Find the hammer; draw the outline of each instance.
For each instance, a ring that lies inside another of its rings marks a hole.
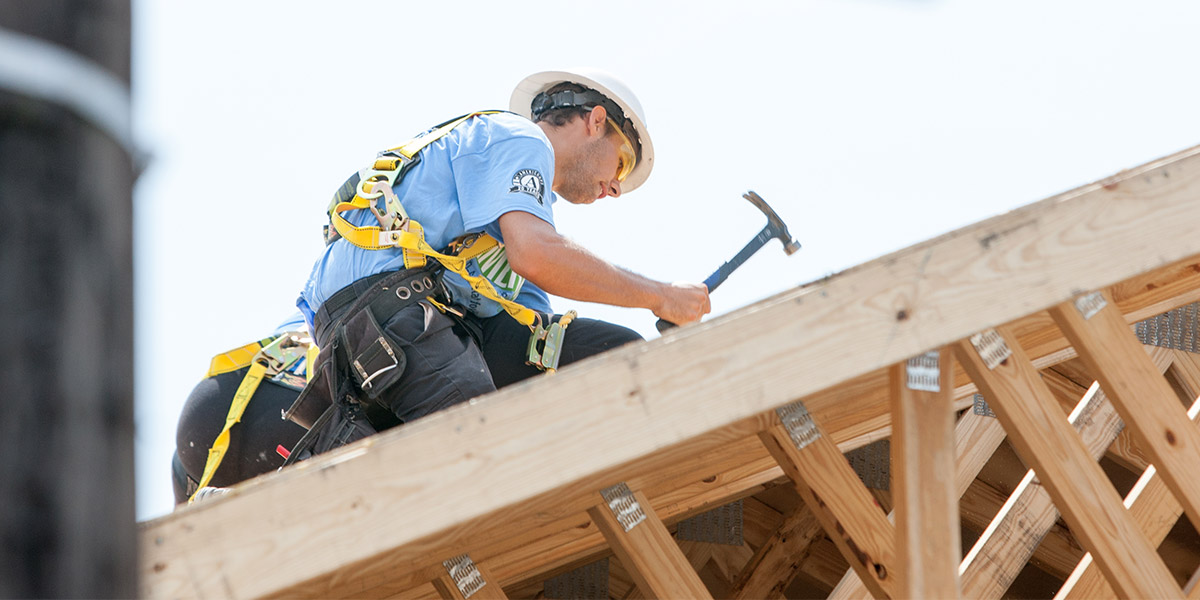
[[[765,214],[768,220],[766,226],[730,260],[724,263],[703,282],[711,294],[729,275],[769,241],[774,238],[778,238],[783,245],[783,249],[786,255],[791,255],[800,249],[800,245],[791,236],[786,225],[769,205],[755,191],[748,191],[743,197]],[[660,333],[677,325],[673,323],[660,319],[656,323],[656,327]]]

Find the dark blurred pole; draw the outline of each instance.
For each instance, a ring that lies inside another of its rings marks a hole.
[[[0,597],[132,597],[137,594],[133,460],[132,211],[133,159],[129,140],[130,0],[0,0]]]

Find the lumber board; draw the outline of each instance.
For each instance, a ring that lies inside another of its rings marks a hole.
[[[963,496],[961,502],[961,513],[965,527],[982,535],[1004,509],[1007,502],[1028,501],[1030,495],[1012,494],[1022,489],[1023,477],[1006,493],[992,484],[981,480],[974,482]],[[1040,540],[1034,539],[1025,542],[1037,545],[1031,556],[1025,554],[1025,559],[1049,575],[1064,580],[1085,553],[1071,532],[1060,523],[1054,523]],[[981,556],[975,558],[975,562],[988,560],[991,555],[981,552]],[[1007,565],[1009,560],[1002,554],[999,560]],[[998,542],[1011,539],[1001,533]],[[979,587],[978,583],[970,582],[972,587]],[[1011,542],[1017,547],[1022,548],[1018,542]],[[1003,589],[998,584],[992,589]],[[1018,527],[1014,533],[1024,531]],[[1021,562],[1019,567],[1024,567],[1026,562]],[[1031,485],[1038,485],[1035,478]],[[976,565],[985,569],[987,565]],[[964,579],[964,590],[968,586]],[[993,542],[993,548],[1000,544]]]
[[[1000,598],[1017,577],[1044,537],[1054,526],[1059,514],[1048,492],[1034,478],[1033,471],[1029,471],[1021,484],[964,560],[963,589],[965,597]],[[1042,380],[1053,395],[1062,397],[1060,401],[1071,398],[1075,405],[1069,420],[1078,431],[1090,457],[1097,461],[1112,443],[1123,425],[1120,417],[1102,390],[1094,385],[1082,395],[1073,392],[1079,386],[1052,369],[1042,373]],[[1137,351],[1150,354],[1156,372],[1166,371],[1172,363],[1172,352],[1163,348],[1145,347]],[[1151,541],[1151,548],[1158,544]]]
[[[670,476],[638,478],[629,482],[649,497],[656,514],[669,525],[762,489],[761,484],[782,476],[782,472],[756,437],[742,439],[712,452],[691,457],[677,466]],[[605,540],[585,512],[543,526],[497,544],[482,545],[474,554],[482,558],[503,587],[537,584],[550,577],[600,559],[611,553]],[[348,598],[377,597],[417,585],[423,577],[419,572],[416,577],[392,579],[382,588],[346,586],[338,596]],[[758,504],[748,500],[747,513],[758,509]]]
[[[902,598],[955,598],[961,595],[958,574],[958,566],[962,555],[955,479],[954,413],[952,404],[953,372],[954,361],[950,352],[939,349],[892,366],[892,487],[895,509],[898,590]]]
[[[1051,310],[1052,316],[1076,349],[1081,359],[1096,376],[1137,441],[1147,452],[1159,475],[1179,500],[1194,526],[1200,527],[1200,467],[1200,429],[1186,425],[1188,418],[1174,391],[1142,350],[1142,346],[1106,293],[1098,292],[1078,297],[1076,301],[1062,304]]]
[[[743,541],[753,548],[758,548],[767,543],[783,521],[785,514],[790,514],[791,510],[781,512],[761,500],[762,495],[743,499]],[[797,495],[795,507],[801,506],[802,502]],[[790,482],[785,484],[788,491],[792,491]]]
[[[807,557],[812,543],[822,532],[821,524],[807,506],[801,505],[784,517],[783,521],[769,539],[757,549],[732,586],[731,597],[741,600],[767,599],[782,598]]]
[[[754,555],[754,551],[746,545],[711,544],[712,548],[712,561],[709,566],[713,568],[722,583],[721,587],[725,592],[721,597],[730,597],[732,586]]]
[[[469,550],[477,540],[502,538],[540,523],[540,510],[557,513],[558,497],[582,489],[594,489],[669,465],[670,457],[713,449],[729,429],[746,436],[761,429],[760,416],[778,406],[828,390],[926,350],[957,341],[987,326],[1010,322],[1071,299],[1078,290],[1100,289],[1163,268],[1189,280],[1178,265],[1200,254],[1200,202],[1200,149],[1191,149],[923,243],[658,339],[616,350],[407,425],[235,489],[231,494],[141,526],[141,594],[148,596],[323,596],[359,577],[397,577]],[[810,404],[833,436],[860,428],[864,419],[887,412],[886,399],[861,398],[844,406]],[[1149,299],[1160,291],[1140,289],[1133,293]],[[1060,336],[1046,329],[1050,345]]]
[[[956,454],[954,470],[955,498],[961,498],[1007,435],[996,418],[982,415],[968,409],[959,418],[955,425],[955,442]],[[831,600],[869,597],[869,593],[852,569],[848,570],[830,595]]]
[[[1078,435],[1062,416],[1057,402],[1007,328],[1003,327],[988,332],[1008,346],[1007,357],[989,364],[971,341],[964,340],[957,345],[959,359],[986,396],[993,402],[993,408],[1022,459],[1031,466],[1076,536],[1093,555],[1110,582],[1120,593],[1127,596],[1169,598],[1182,596],[1170,573],[1125,510],[1119,497],[1098,465],[1092,460]]]
[[[1123,502],[1151,544],[1157,546],[1163,541],[1183,512],[1183,508],[1153,468],[1147,468]],[[1090,555],[1086,555],[1064,583],[1056,598],[1084,599],[1117,598],[1115,594],[1093,563]],[[1183,387],[1191,393],[1194,401],[1187,415],[1195,423],[1200,412],[1200,367],[1195,356],[1172,349],[1172,374],[1182,379]]]
[[[491,546],[491,551],[480,551],[479,556],[492,556],[500,545],[511,548],[506,555],[488,560],[506,587],[518,578],[542,580],[563,564],[594,561],[607,551],[598,532],[580,539],[582,526],[576,523],[587,518],[576,514],[573,519],[566,519],[517,536],[506,537]],[[717,496],[729,501],[754,490],[743,485],[751,480],[739,481],[733,475],[737,471],[756,473],[763,482],[779,474],[779,468],[756,439],[747,438],[758,455],[740,467],[730,467],[744,449],[723,448],[681,461],[672,461],[660,471],[647,474],[643,488],[650,495],[651,487],[665,489],[671,474],[691,461],[713,466],[708,472],[715,473],[702,481],[667,493],[684,501],[704,505],[714,502],[710,497]],[[1112,288],[1116,297],[1124,290],[1123,305],[1130,310],[1127,320],[1142,319],[1147,306],[1174,308],[1174,302],[1161,296],[1161,290],[1174,290],[1200,269],[1197,264],[1187,263],[1173,266],[1135,286],[1121,284]],[[338,597],[384,597],[398,589],[413,585],[427,576],[424,571],[413,571],[381,588],[373,588],[380,577],[346,582],[337,590]],[[984,463],[1004,436],[996,419],[968,413],[964,415],[965,423],[991,424],[991,429],[980,428],[976,433],[958,429],[959,440],[965,435],[984,443],[973,447]],[[864,435],[849,437],[860,430],[852,428],[832,433],[843,452],[890,434],[890,425],[885,424]],[[862,392],[858,397],[844,394],[816,394],[807,401],[817,406],[832,405],[861,407],[863,399],[877,396],[869,387],[850,386]],[[1023,331],[1040,331],[1036,336],[1021,339],[1023,344],[1036,339],[1044,350],[1058,345],[1045,343],[1044,327],[1054,328],[1045,314],[1019,320],[1017,328]],[[1061,571],[1058,558],[1076,556],[1071,552],[1060,552],[1054,555],[1039,548],[1034,560],[1056,572]],[[1039,358],[1034,363],[1045,368],[1075,357],[1074,353],[1067,348]],[[967,380],[956,387],[957,406],[969,405],[975,386]],[[667,522],[680,517],[657,492],[653,497],[655,507]],[[978,472],[978,468],[957,471],[958,490],[964,490]],[[862,598],[869,594],[856,577],[852,576]],[[737,493],[731,496],[720,496],[720,486]],[[527,541],[548,531],[555,533],[534,542]],[[704,488],[698,496],[689,496],[689,489]],[[771,473],[762,473],[762,463],[770,465]],[[1052,541],[1061,536],[1054,528]],[[1074,549],[1068,540],[1062,547]],[[997,436],[988,442],[988,435]]]
[[[1133,438],[1131,432],[1123,428],[1106,452],[1105,456],[1130,472],[1137,473],[1144,471],[1150,463],[1144,452]],[[1054,366],[1053,370],[1086,389],[1095,381],[1087,367],[1082,364],[1077,358]],[[1063,404],[1065,410],[1070,411],[1074,405],[1074,399],[1070,399],[1070,404]],[[1066,402],[1067,396],[1056,392],[1056,396]],[[1048,379],[1047,382],[1054,392],[1054,381]]]
[[[790,406],[782,416],[791,424],[777,423],[759,435],[764,444],[792,481],[801,498],[820,523],[829,537],[869,590],[877,597],[895,597],[897,591],[895,579],[895,529],[835,444],[822,431],[820,426],[804,408],[801,402]]]
[[[639,491],[630,492],[626,487],[623,493],[617,489],[618,499],[601,498],[601,502],[587,511],[642,592],[654,598],[712,598],[686,556],[654,512],[644,494]],[[625,521],[633,513],[640,513],[640,521]],[[631,495],[633,505],[628,504]]]

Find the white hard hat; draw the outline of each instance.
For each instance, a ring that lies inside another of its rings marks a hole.
[[[581,68],[561,71],[548,71],[536,73],[525,78],[517,86],[510,99],[510,110],[533,120],[533,104],[538,95],[561,83],[574,83],[599,92],[618,106],[622,114],[613,114],[612,106],[605,106],[609,113],[620,126],[624,119],[631,123],[639,144],[637,164],[621,185],[623,192],[629,192],[640,186],[648,177],[652,169],[654,157],[653,146],[645,122],[644,112],[638,99],[625,84],[610,74],[593,69]],[[593,104],[605,105],[601,101]]]

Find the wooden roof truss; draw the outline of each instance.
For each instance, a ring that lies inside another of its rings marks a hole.
[[[142,590],[146,596],[196,597],[463,598],[542,597],[984,597],[1199,597],[1200,537],[1190,525],[1200,521],[1200,430],[1190,424],[1200,410],[1200,355],[1196,355],[1200,286],[1200,148],[1189,150],[951,233],[654,341],[620,349],[245,484],[230,494],[142,525]]]

